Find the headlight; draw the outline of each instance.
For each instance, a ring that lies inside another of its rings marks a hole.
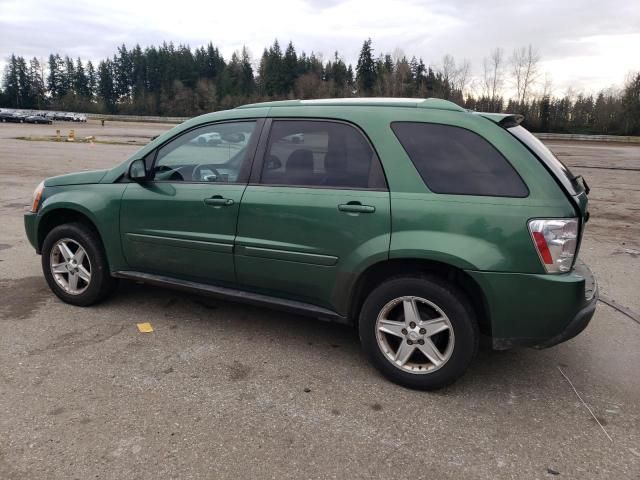
[[[35,190],[34,189],[32,200],[31,209],[30,211],[35,214],[38,210],[41,202],[43,190],[44,190],[44,181],[43,181],[38,184],[38,185]]]

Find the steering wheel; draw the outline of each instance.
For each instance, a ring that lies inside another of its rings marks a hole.
[[[213,165],[207,164],[204,164],[195,166],[192,172],[192,180],[198,182],[213,182],[217,181],[221,177],[218,171]]]
[[[155,167],[154,177],[156,180],[171,181],[184,181],[184,178],[179,169],[175,169],[165,165],[160,165]]]

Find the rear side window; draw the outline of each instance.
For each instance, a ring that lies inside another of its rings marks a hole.
[[[463,128],[445,125],[413,122],[393,122],[391,127],[428,188],[434,193],[487,196],[518,197],[525,197],[529,194],[526,185],[512,166],[492,145],[479,135]]]
[[[386,189],[386,184],[380,163],[375,153],[363,134],[351,125],[331,121],[309,120],[274,120],[270,132],[270,136],[261,176],[261,183],[271,185],[287,185],[292,186],[361,189]]]

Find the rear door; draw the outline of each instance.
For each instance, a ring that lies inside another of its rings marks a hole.
[[[389,193],[379,160],[363,133],[353,125],[336,121],[300,119],[273,119],[270,124],[269,136],[260,141],[264,144],[261,161],[256,161],[250,183],[245,192],[240,209],[235,257],[238,281],[243,287],[333,308],[334,287],[358,267],[362,261],[375,254],[388,255],[390,234],[390,208]]]
[[[149,182],[128,184],[123,196],[121,212],[121,231],[123,250],[129,266],[134,270],[216,283],[234,283],[233,247],[240,201],[246,185],[258,135],[263,119],[210,124],[179,135],[152,154],[153,179]]]

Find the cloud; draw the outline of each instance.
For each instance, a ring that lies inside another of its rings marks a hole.
[[[228,59],[233,51],[247,45],[256,60],[264,49],[278,37],[283,48],[290,39],[299,51],[322,53],[328,59],[336,49],[347,62],[355,63],[363,40],[371,36],[376,54],[391,53],[398,47],[407,54],[423,58],[426,63],[437,65],[446,52],[458,59],[469,58],[475,75],[480,75],[482,60],[496,45],[504,48],[507,55],[518,46],[532,44],[539,50],[545,68],[550,70],[557,88],[561,90],[577,82],[583,89],[595,89],[622,82],[627,71],[640,69],[640,58],[636,52],[640,30],[640,11],[635,0],[594,1],[588,0],[543,1],[455,0],[443,1],[304,0],[217,2],[209,0],[183,0],[176,4],[153,1],[112,0],[108,2],[90,0],[80,3],[58,0],[0,0],[0,58],[4,59],[12,53],[45,58],[52,52],[95,61],[114,54],[119,44],[145,46],[170,41],[195,47],[213,41]]]

